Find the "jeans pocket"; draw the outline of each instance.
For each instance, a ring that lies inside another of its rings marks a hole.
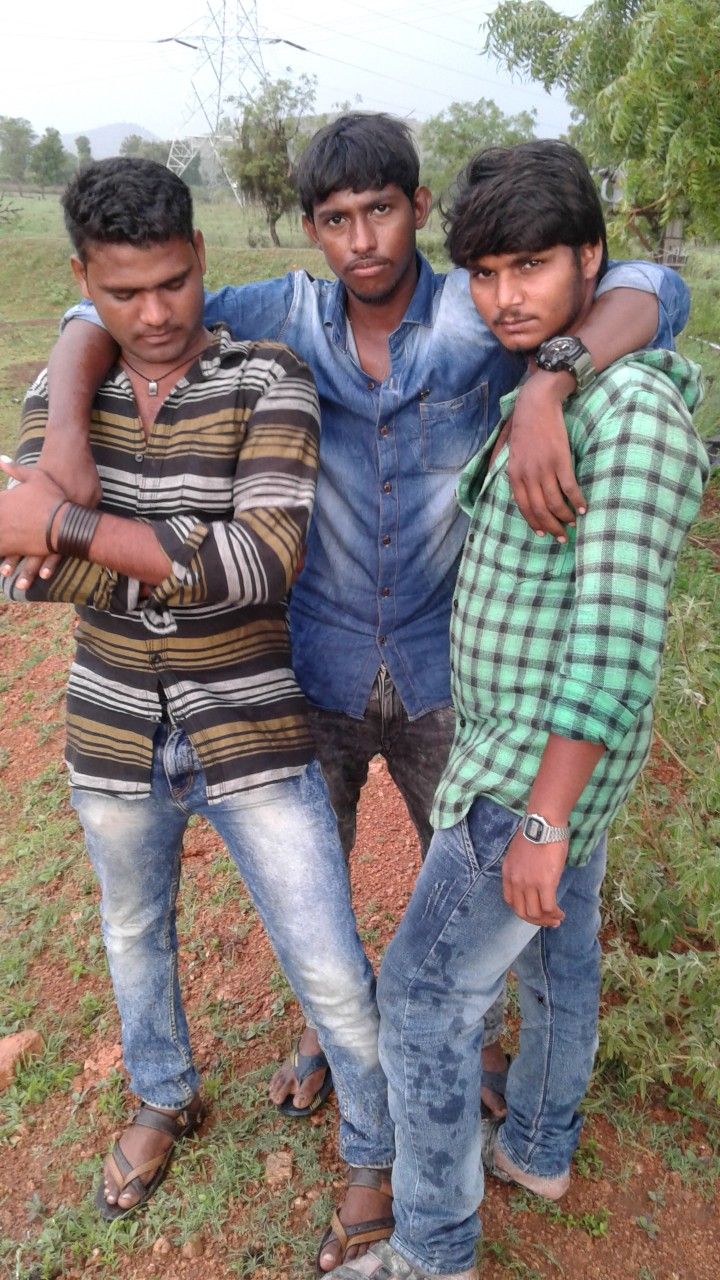
[[[521,825],[522,817],[487,797],[481,796],[475,800],[466,818],[468,840],[472,849],[472,854],[479,874],[500,876],[502,872],[502,864],[510,843]]]

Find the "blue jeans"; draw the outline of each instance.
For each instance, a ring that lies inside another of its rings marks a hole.
[[[409,1262],[434,1274],[471,1268],[480,1227],[477,1210],[483,1194],[481,1151],[479,1059],[485,1014],[499,994],[506,970],[512,966],[518,976],[522,1022],[519,1053],[510,1070],[507,1093],[508,1115],[499,1139],[511,1158],[524,1169],[547,1176],[567,1170],[582,1126],[578,1108],[588,1084],[596,1049],[600,975],[598,939],[600,892],[605,866],[604,836],[585,866],[565,868],[557,893],[566,917],[558,929],[538,929],[518,918],[502,900],[502,859],[521,819],[488,798],[480,797],[457,827],[436,832],[403,919],[382,964],[378,993],[381,1016],[380,1057],[388,1079],[390,1111],[395,1124],[396,1154],[393,1181],[396,1228],[391,1242]]]
[[[103,935],[122,1028],[124,1058],[134,1092],[153,1105],[178,1109],[186,1105],[199,1087],[180,993],[177,968],[176,906],[183,834],[192,813],[206,817],[224,841],[243,878],[282,967],[306,1015],[314,1021],[332,1070],[341,1115],[340,1150],[347,1163],[363,1166],[389,1166],[393,1156],[393,1133],[387,1110],[386,1083],[379,1064],[377,1046],[378,1018],[373,974],[359,940],[351,903],[346,865],[321,770],[314,762],[301,774],[215,805],[207,802],[203,771],[186,732],[162,725],[156,733],[151,796],[132,800],[75,789],[72,797],[85,833],[87,849],[100,883]]]

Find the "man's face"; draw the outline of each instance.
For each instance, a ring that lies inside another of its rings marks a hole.
[[[415,269],[416,231],[426,223],[432,199],[427,188],[418,188],[412,201],[393,183],[379,190],[367,190],[357,193],[347,189],[331,193],[326,200],[315,205],[312,220],[305,217],[303,223],[306,233],[322,250],[331,269],[355,298],[364,303],[381,304],[391,299],[401,285],[414,275]]]
[[[177,238],[143,248],[122,244],[89,243],[85,264],[75,257],[71,260],[75,276],[84,295],[92,300],[105,326],[129,358],[153,365],[177,365],[196,345],[203,327],[203,275],[205,267],[204,245],[200,232],[195,232],[193,241]]]
[[[469,266],[471,295],[475,306],[485,323],[508,350],[531,353],[545,339],[568,332],[577,324],[591,301],[602,255],[602,245],[582,245],[576,253],[570,246],[560,245],[534,253],[486,255],[474,260]]]

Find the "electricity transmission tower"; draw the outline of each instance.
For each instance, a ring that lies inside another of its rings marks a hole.
[[[221,145],[229,140],[224,131],[228,97],[250,96],[252,89],[266,79],[257,27],[256,0],[208,0],[206,14],[195,26],[172,38],[173,42],[195,49],[198,56],[190,84],[190,94],[184,120],[171,145],[166,167],[181,176],[203,147],[209,145],[220,169],[239,202],[240,196],[225,167]]]

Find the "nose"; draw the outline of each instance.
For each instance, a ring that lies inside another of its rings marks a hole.
[[[498,310],[502,312],[519,306],[522,302],[523,294],[521,282],[516,272],[498,272],[496,279],[496,302]]]
[[[142,324],[150,328],[161,329],[170,316],[170,308],[160,292],[148,290],[143,296],[140,319]]]
[[[358,256],[368,254],[376,248],[377,240],[374,227],[370,219],[366,217],[356,217],[351,224],[351,251]]]

